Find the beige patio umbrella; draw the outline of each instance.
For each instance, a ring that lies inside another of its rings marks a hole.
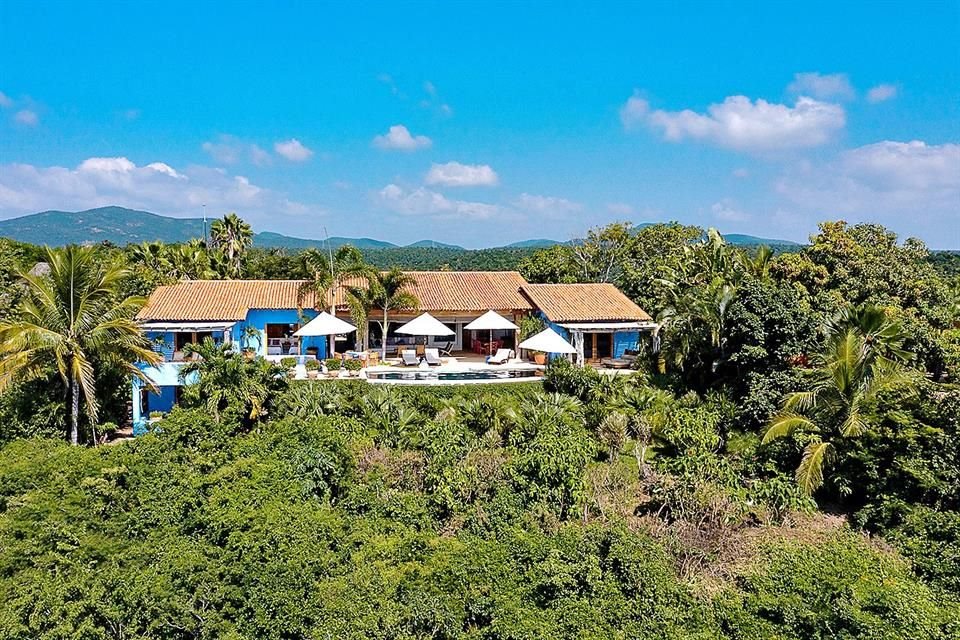
[[[431,336],[453,336],[455,332],[428,313],[426,312],[398,328],[396,332],[401,334],[426,337]]]
[[[294,336],[300,337],[317,336],[328,336],[332,337],[336,335],[344,334],[356,331],[356,327],[349,323],[339,319],[329,313],[324,311],[310,321],[294,333]],[[328,340],[332,347],[333,340]]]
[[[547,353],[569,354],[576,353],[576,349],[551,328],[548,328],[518,344],[518,348]]]
[[[494,330],[517,330],[520,328],[509,320],[492,310],[490,310],[485,313],[468,324],[464,328],[470,330],[489,330],[489,337],[490,353],[492,356],[492,334]]]

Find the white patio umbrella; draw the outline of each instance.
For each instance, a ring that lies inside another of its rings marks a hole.
[[[551,328],[548,328],[525,340],[518,345],[518,348],[547,353],[552,353],[569,354],[576,353],[576,349]]]
[[[349,323],[339,319],[329,313],[324,311],[294,333],[294,336],[300,337],[317,336],[333,336],[352,332],[356,331],[356,327]]]
[[[494,330],[517,330],[520,328],[509,320],[492,310],[490,310],[468,324],[464,328],[470,330],[489,330],[489,336],[490,354],[492,354],[492,334]]]
[[[416,336],[447,336],[454,335],[454,331],[426,312],[403,325],[396,330],[397,333]]]

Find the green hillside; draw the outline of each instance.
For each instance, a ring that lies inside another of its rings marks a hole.
[[[407,248],[436,248],[447,249],[464,250],[464,248],[458,245],[449,244],[427,239],[425,239],[406,245]]]
[[[558,241],[547,239],[529,239],[531,240],[518,241],[504,246],[504,248],[543,248],[552,246],[558,244],[564,244]]]
[[[138,243],[144,241],[182,242],[202,235],[202,220],[165,217],[148,212],[128,209],[122,207],[110,206],[80,212],[46,211],[12,219],[0,221],[0,236],[39,245],[93,244],[107,241],[117,244]]]
[[[145,241],[182,242],[203,236],[203,222],[201,218],[173,218],[117,206],[109,206],[79,212],[47,211],[0,221],[0,236],[32,244],[58,246],[70,244],[96,244],[107,241],[119,245],[139,243]],[[255,235],[254,246],[268,248],[278,247],[296,249],[327,246],[324,240],[292,237],[272,232],[262,232]],[[352,244],[362,249],[377,249],[395,247],[392,243],[365,238],[331,237],[330,244],[335,248],[343,244]]]
[[[51,210],[0,221],[0,236],[37,245],[95,244],[109,242],[118,245],[134,244],[146,241],[182,242],[203,236],[203,221],[199,218],[175,218],[117,206],[108,206],[77,212]],[[266,231],[255,234],[254,247],[269,248],[302,249],[327,246],[326,240],[294,237]],[[328,240],[333,249],[347,243],[365,250],[399,248],[395,243],[368,238],[352,238],[335,236]],[[775,246],[798,246],[796,242],[763,238],[742,234],[729,234],[724,236],[730,244],[744,246],[764,244]],[[539,238],[514,242],[498,248],[507,249],[531,249],[547,247],[563,243],[555,240]],[[424,238],[405,247],[411,249],[426,248],[465,251],[463,247]],[[635,227],[639,229],[654,223],[641,223]]]

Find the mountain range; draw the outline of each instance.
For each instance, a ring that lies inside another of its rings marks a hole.
[[[117,245],[122,245],[147,241],[182,242],[203,236],[204,222],[199,218],[176,218],[115,206],[109,206],[76,212],[50,210],[0,221],[0,236],[32,244],[58,246],[69,244],[92,244],[108,241]],[[272,232],[261,232],[254,235],[254,247],[300,249],[326,246],[327,240],[294,237]],[[389,242],[368,238],[337,237],[329,237],[329,244],[334,248],[348,243],[360,249],[387,249],[401,246]],[[766,244],[771,245],[797,245],[789,241],[762,238],[740,234],[730,234],[725,236],[731,244],[744,245]],[[531,239],[508,244],[501,248],[539,248],[561,243],[551,239]],[[405,246],[413,248],[437,248],[463,250],[459,246],[426,239]]]

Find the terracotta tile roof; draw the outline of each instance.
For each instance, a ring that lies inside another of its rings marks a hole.
[[[245,319],[249,309],[291,309],[297,307],[297,290],[303,281],[234,280],[228,281],[186,281],[159,287],[150,295],[147,303],[137,316],[138,320],[161,321],[185,321],[214,320],[237,321]],[[488,310],[532,310],[530,302],[519,290],[526,282],[518,272],[427,272],[408,272],[416,278],[416,283],[410,290],[421,302],[420,311],[449,311],[480,312]],[[345,291],[340,287],[330,293],[338,307],[346,308]],[[312,307],[314,302],[312,296],[304,301],[305,306]],[[350,284],[363,285],[362,280]]]
[[[231,280],[227,281],[206,280],[180,282],[172,285],[160,286],[151,294],[146,304],[137,315],[137,319],[155,321],[175,321],[222,320],[237,321],[245,319],[249,309],[288,309],[297,307],[297,290],[302,281]],[[312,306],[312,295],[304,304]]]
[[[612,284],[605,283],[585,284],[526,284],[521,289],[537,309],[541,309],[552,322],[599,322],[652,321],[651,317]]]
[[[515,310],[524,311],[533,309],[530,302],[519,290],[527,283],[517,271],[464,272],[442,271],[412,271],[408,273],[416,278],[416,283],[408,290],[420,300],[420,312],[451,311],[480,312],[491,310]],[[346,307],[345,291],[342,287],[331,292],[338,307]],[[347,285],[362,286],[362,281],[344,283]]]

